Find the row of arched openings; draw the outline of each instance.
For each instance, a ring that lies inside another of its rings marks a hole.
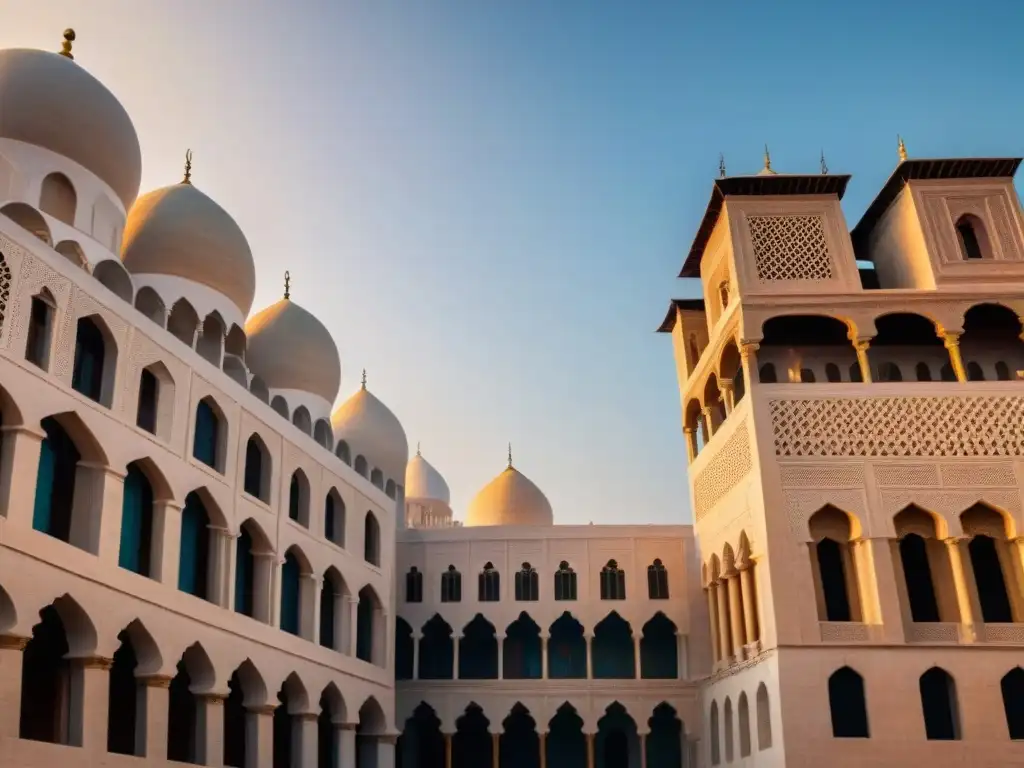
[[[404,768],[477,768],[498,765],[516,768],[540,768],[545,765],[585,768],[589,765],[611,768],[645,765],[649,768],[680,768],[684,764],[683,749],[685,729],[674,708],[665,702],[656,706],[647,722],[648,733],[638,734],[637,723],[622,703],[612,702],[598,722],[595,734],[585,734],[583,721],[571,703],[563,703],[543,729],[546,738],[540,739],[537,722],[527,707],[517,701],[503,721],[495,728],[478,705],[471,702],[457,720],[455,733],[451,735],[451,763],[446,760],[446,739],[435,711],[422,702],[407,721],[398,742],[396,756]],[[594,760],[591,764],[589,752],[592,748]]]
[[[626,600],[625,573],[614,560],[609,560],[598,575],[601,600]],[[539,576],[536,569],[528,562],[524,562],[514,576],[514,600],[522,602],[534,602],[539,600]],[[553,597],[559,601],[577,599],[577,575],[567,561],[562,561],[553,576]],[[500,575],[491,562],[487,562],[478,575],[478,602],[498,602],[501,596]],[[659,558],[647,567],[648,587],[648,598],[652,600],[670,599],[667,569]],[[440,576],[440,594],[442,603],[462,602],[462,575],[453,564],[449,566]],[[423,573],[414,565],[406,574],[405,602],[410,603],[420,603],[423,599]]]
[[[456,639],[452,627],[439,615],[435,615],[423,625],[418,650],[411,626],[400,616],[396,621],[396,679],[449,680],[456,679],[542,679],[545,675],[549,679],[632,679],[638,677],[646,679],[677,679],[679,674],[677,626],[660,611],[643,625],[638,645],[628,621],[613,611],[595,626],[589,649],[582,624],[567,611],[550,625],[547,641],[542,641],[540,626],[524,611],[506,629],[500,647],[494,625],[479,613],[462,630]],[[640,663],[637,667],[637,645]],[[418,669],[413,668],[418,656]]]
[[[925,735],[928,740],[958,740],[962,738],[960,707],[955,680],[950,673],[940,667],[931,667],[920,676],[918,684]],[[863,677],[855,670],[845,665],[828,678],[828,693],[833,735],[837,738],[871,738],[869,711]],[[1000,689],[1008,735],[1011,740],[1024,740],[1024,669],[1018,666],[1009,671],[1000,679]]]
[[[751,723],[750,706],[746,692],[741,692],[738,698],[735,716],[731,697],[726,696],[720,713],[717,699],[712,701],[709,713],[710,757],[712,765],[720,765],[723,760],[730,764],[736,757],[737,745],[740,759],[749,757],[755,749],[759,751],[770,749],[772,745],[772,734],[770,704],[766,684],[760,683],[755,694],[755,720]]]

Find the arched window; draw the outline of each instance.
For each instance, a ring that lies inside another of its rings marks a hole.
[[[1005,714],[1009,735],[1012,740],[1024,740],[1024,669],[1018,666],[1006,674],[1001,680],[1001,690]]]
[[[981,259],[986,257],[981,242],[985,234],[980,221],[975,216],[964,215],[955,224],[962,258],[966,260]]]
[[[713,700],[711,704],[709,718],[709,733],[711,765],[719,765],[721,761],[720,744],[720,737],[719,714],[717,702]]]
[[[382,470],[375,468],[371,472],[370,477],[371,483],[379,489],[383,489],[384,485],[384,476]]]
[[[412,627],[400,616],[396,617],[395,634],[395,680],[412,680],[414,676],[414,642]],[[333,735],[329,729],[325,737],[329,739]],[[332,766],[336,763],[328,761],[327,766]]]
[[[902,373],[898,365],[892,362],[883,362],[879,367],[878,377],[880,382],[899,382],[903,381]]]
[[[640,644],[641,678],[648,679],[676,679],[678,675],[678,651],[677,626],[659,610],[643,627]]]
[[[656,600],[669,599],[669,591],[667,570],[660,559],[655,559],[653,563],[647,567],[649,599]]]
[[[77,205],[77,196],[74,186],[65,175],[55,171],[45,177],[41,186],[40,209],[66,224],[75,227],[75,216]]]
[[[74,364],[72,379],[72,388],[89,398],[110,408],[113,388],[113,372],[116,367],[116,348],[111,338],[109,345],[104,332],[96,320],[86,316],[78,321],[76,336]]]
[[[995,366],[997,380],[1006,381],[1011,379],[1009,367],[1005,361],[996,361]]]
[[[956,374],[953,369],[951,364],[947,362],[942,365],[940,371],[940,379],[944,382],[956,382],[957,380]]]
[[[863,375],[859,363],[855,362],[849,366],[850,380],[852,382],[859,383],[863,383]]]
[[[447,571],[442,574],[441,579],[441,603],[457,602],[461,602],[461,575],[454,565],[449,565]]]
[[[515,575],[515,599],[518,601],[537,601],[539,598],[539,580],[537,572],[528,562],[524,562],[521,568]]]
[[[136,426],[155,435],[157,427],[157,408],[160,386],[156,376],[150,369],[144,369],[140,375],[139,395]]]
[[[244,492],[266,503],[269,503],[270,493],[270,480],[271,470],[269,452],[260,437],[254,433],[247,441],[244,474]]]
[[[292,416],[292,423],[302,432],[307,435],[312,435],[312,422],[310,414],[306,407],[300,405],[295,410]]]
[[[759,370],[759,379],[760,383],[777,383],[777,375],[775,367],[773,363],[764,363]]]
[[[494,626],[479,613],[463,628],[462,637],[459,643],[458,674],[459,679],[473,680],[498,679],[498,645]]]
[[[60,613],[51,603],[39,613],[40,621],[32,629],[32,636],[22,653],[22,662],[19,738],[61,744],[72,743],[68,733],[67,721],[72,714],[81,714],[81,696],[75,694],[71,681],[72,671],[69,658],[68,628]],[[4,709],[11,707],[14,702],[7,702]]]
[[[832,506],[826,506],[810,517],[809,526],[812,539],[812,559],[820,620],[834,622],[860,621],[856,573],[852,551],[848,545],[851,538],[851,520],[847,514]]]
[[[356,658],[369,663],[378,663],[380,659],[380,650],[377,639],[383,637],[384,629],[382,615],[382,608],[378,597],[370,586],[366,586],[359,593],[359,599],[357,609],[357,627]]]
[[[723,709],[724,721],[724,733],[725,759],[726,763],[731,763],[734,758],[734,733],[733,712],[731,700],[727,695],[725,700]]]
[[[840,382],[842,379],[839,367],[834,363],[827,363],[825,367],[826,378],[828,382]]]
[[[602,600],[626,600],[625,581],[625,575],[623,570],[619,568],[615,560],[610,560],[602,570],[600,576],[600,596]]]
[[[503,660],[502,679],[540,679],[542,675],[542,645],[539,627],[526,612],[521,612],[518,618],[506,628],[505,639],[502,645]]]
[[[1013,571],[1004,571],[1003,561],[1012,562],[1013,558],[1009,555],[1005,520],[999,512],[982,504],[976,504],[961,514],[961,523],[965,534],[971,536],[967,549],[981,611],[981,620],[986,623],[1010,623],[1015,621],[1010,589],[1018,590]]]
[[[193,445],[193,455],[196,459],[219,472],[223,472],[221,458],[222,426],[220,417],[213,403],[211,398],[204,398],[197,404]]]
[[[46,437],[41,441],[33,515],[33,528],[63,541],[70,542],[72,534],[72,520],[78,472],[77,464],[82,458],[73,440],[56,419],[49,417],[40,422]]]
[[[616,612],[612,612],[595,626],[591,648],[593,656],[593,678],[598,679],[630,679],[636,676],[635,644],[630,624]]]
[[[932,376],[931,371],[927,363],[921,362],[916,364],[915,370],[917,381],[932,381]]]
[[[336,454],[338,458],[348,465],[351,465],[351,455],[349,446],[347,442],[341,439],[337,444],[336,449]]]
[[[426,680],[452,679],[454,674],[454,646],[452,628],[437,613],[422,626],[422,636],[419,642],[419,679]]]
[[[816,379],[815,375],[812,369],[804,367],[800,369],[800,381],[803,383],[815,383]]]
[[[179,560],[179,590],[206,600],[209,596],[208,583],[208,568],[210,543],[209,538],[210,518],[202,501],[197,493],[193,492],[187,496],[182,512],[181,523]]]
[[[583,679],[587,677],[587,643],[582,625],[568,611],[564,613],[550,625],[550,637],[548,643],[548,677],[552,679]]]
[[[364,477],[368,477],[368,464],[366,458],[361,455],[357,455],[355,459],[354,468],[358,474]]]
[[[577,600],[577,581],[576,574],[566,561],[561,561],[558,569],[554,575],[554,594],[555,600]]]
[[[837,738],[869,738],[869,731],[866,702],[863,680],[859,674],[851,668],[844,666],[829,677],[828,688],[833,736]]]
[[[751,742],[750,723],[749,706],[747,697],[745,692],[741,692],[738,702],[738,725],[740,749],[740,757],[747,757],[751,755]]]
[[[330,648],[338,651],[342,650],[341,640],[346,622],[340,621],[343,611],[339,610],[339,604],[344,592],[344,583],[340,574],[335,568],[331,567],[324,574],[320,595],[320,611],[319,644],[323,647]]]
[[[43,370],[48,370],[50,350],[53,327],[53,320],[56,310],[56,303],[49,291],[43,289],[40,293],[32,297],[30,310],[26,343],[25,359]]]
[[[378,522],[372,512],[368,511],[365,518],[364,525],[364,560],[369,563],[376,566],[380,567],[380,530]]]
[[[292,475],[289,487],[289,518],[307,528],[309,527],[309,483],[302,470],[296,470]]]
[[[974,361],[967,362],[966,371],[968,381],[985,381],[985,376],[980,364]]]
[[[290,416],[289,407],[285,398],[280,395],[275,395],[272,399],[270,404],[272,409],[279,415],[286,420],[290,420]]]
[[[771,717],[769,699],[766,685],[762,682],[758,687],[756,697],[756,707],[758,738],[758,750],[761,751],[771,748],[772,742]]]
[[[478,576],[478,600],[481,602],[496,602],[500,600],[500,576],[498,572],[494,567],[492,563],[487,562]]]
[[[406,590],[405,599],[407,603],[422,603],[423,597],[423,574],[414,566],[406,573]]]
[[[960,732],[957,698],[954,679],[945,671],[938,667],[933,667],[920,676],[919,685],[927,740],[959,740]]]
[[[389,478],[385,484],[385,493],[389,498],[393,499],[397,499],[397,485],[393,480]]]
[[[255,617],[256,549],[250,527],[251,523],[243,523],[239,531],[235,546],[235,598],[234,611],[250,617]]]
[[[899,540],[899,550],[907,591],[907,596],[913,622],[937,622],[941,620],[933,576],[928,555],[928,544],[923,537],[915,533],[908,533]]]
[[[325,538],[343,548],[345,544],[346,510],[345,504],[336,490],[332,488],[325,499],[324,527]]]
[[[154,494],[150,482],[136,462],[129,464],[125,475],[118,562],[121,567],[147,577],[151,576],[151,566]]]
[[[280,628],[284,631],[294,635],[298,635],[300,626],[300,588],[301,571],[298,557],[291,551],[287,551],[281,572],[281,605]]]

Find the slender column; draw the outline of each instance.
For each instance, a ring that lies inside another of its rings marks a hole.
[[[113,660],[102,657],[72,659],[71,682],[71,704],[69,723],[69,745],[79,746],[88,751],[101,752],[106,750],[106,739],[108,719],[109,691],[109,672]]]
[[[455,680],[459,679],[459,661],[461,640],[461,636],[453,635],[452,639],[453,647],[453,656],[452,679]]]
[[[167,737],[169,706],[169,688],[172,680],[169,676],[153,675],[138,679],[139,685],[138,695],[141,706],[141,716],[136,721],[135,754],[144,757],[150,761],[165,761],[167,757]]]
[[[377,737],[376,743],[377,757],[377,763],[376,768],[394,768],[395,764],[395,748],[397,737],[389,734]],[[313,762],[306,762],[306,766],[312,766],[315,761],[315,752]],[[299,768],[305,768],[305,766],[296,766]]]
[[[452,768],[452,734],[448,733],[444,733],[445,761],[445,768]]]
[[[271,566],[269,569],[271,582],[271,595],[269,607],[269,624],[274,627],[280,627],[281,609],[281,573],[284,563],[284,558],[277,558],[276,555],[270,560]]]
[[[358,626],[358,597],[350,595],[346,598],[348,602],[349,616],[348,629],[349,627],[347,653],[352,656],[356,655],[357,648]]]
[[[198,756],[201,763],[207,766],[223,766],[224,762],[223,758],[224,748],[223,742],[224,732],[224,709],[225,697],[218,694],[209,694],[202,696],[201,703],[202,712],[198,719],[197,735],[196,739]],[[255,716],[249,715],[247,720]]]
[[[712,415],[713,407],[706,405],[701,410],[704,416],[704,422],[709,440],[715,433],[715,427]]]
[[[249,715],[246,719],[246,768],[273,768],[273,715],[276,705],[266,705],[249,709]]]
[[[732,381],[728,379],[720,379],[718,384],[721,394],[721,401],[724,407],[727,416],[731,413],[735,406],[734,394],[734,386]]]
[[[541,732],[539,735],[539,768],[547,768],[547,757],[546,742],[547,732]]]
[[[642,678],[641,636],[642,634],[638,633],[633,636],[634,644],[634,678],[638,680]]]
[[[181,519],[182,506],[171,500],[155,500],[153,507],[154,514],[153,523],[153,552],[152,573],[153,577],[172,589],[177,589],[179,574]]]
[[[310,573],[300,576],[300,599],[299,634],[302,638],[312,642],[317,642],[317,637],[320,620],[320,602],[319,598],[321,585],[321,581],[314,573]]]
[[[593,733],[585,733],[586,739],[587,761],[587,768],[595,768],[595,734]]]
[[[852,340],[862,378],[864,383],[871,383],[872,379],[868,355],[868,351],[870,344],[870,339],[866,338],[857,338]]]
[[[647,733],[638,733],[638,738],[640,757],[640,762],[641,768],[647,768],[647,749],[646,745]]]
[[[503,654],[504,636],[499,636],[496,638],[497,642],[497,679],[504,679],[503,660]]]
[[[721,661],[718,620],[717,584],[712,580],[705,589],[705,593],[708,601],[708,611],[710,627],[712,658],[713,664]]]
[[[731,664],[731,638],[729,628],[729,620],[728,589],[727,580],[723,577],[717,581],[717,596],[718,608],[717,612],[718,618],[719,652],[722,663],[726,665]]]
[[[548,651],[549,635],[543,632],[540,637],[541,641],[542,678],[543,679],[548,679],[549,675],[549,660]]]
[[[748,644],[754,644],[758,639],[758,633],[756,603],[756,591],[755,584],[754,563],[749,561],[740,568],[740,578],[741,596],[743,608],[743,620],[745,639]]]
[[[303,768],[316,765],[318,757],[318,715],[313,712],[306,712],[295,716],[295,729],[299,731],[299,738],[292,741],[299,744],[299,750],[293,750],[291,768]],[[379,763],[377,768],[383,768]]]
[[[756,342],[741,340],[739,346],[745,388],[745,392],[749,393],[753,384],[757,378],[755,374],[757,362],[756,359],[756,353],[760,345]]]
[[[21,426],[1,427],[3,449],[0,453],[0,509],[7,519],[8,524],[23,528],[32,528],[32,523],[41,444],[45,436],[41,431],[36,431]]]
[[[587,665],[587,679],[594,680],[593,661],[593,642],[594,636],[592,632],[585,632],[585,634]]]
[[[738,661],[742,661],[744,656],[744,646],[746,642],[746,636],[743,615],[743,608],[741,596],[740,574],[735,571],[727,577],[727,583],[729,607],[729,618],[730,634],[732,641],[732,651],[734,658]]]
[[[500,768],[500,734],[496,733],[492,733],[492,768]]]
[[[689,464],[693,462],[697,455],[697,442],[696,438],[697,432],[696,427],[684,427],[684,434]]]
[[[20,711],[23,653],[29,638],[10,635],[0,635],[0,740],[7,738],[18,739],[20,728]]]
[[[963,363],[959,345],[959,338],[962,332],[943,332],[942,339],[945,347],[948,351],[951,365],[956,376],[958,382],[966,382],[967,378],[966,371]]]
[[[688,665],[688,636],[681,632],[677,631],[676,636],[677,670],[677,678],[683,680],[689,680]]]
[[[273,575],[275,568],[276,558],[273,552],[253,552],[253,618],[267,624],[272,624],[274,609],[272,604],[274,600]],[[234,609],[233,605],[229,608]]]
[[[951,569],[963,633],[968,641],[974,641],[976,637],[975,620],[970,592],[962,558],[961,542],[966,540],[956,537],[952,537],[944,540],[950,560]]]
[[[339,751],[339,764],[340,768],[356,768],[356,736],[358,725],[357,723],[345,723],[340,726],[341,734],[341,747]]]
[[[209,556],[207,570],[211,601],[221,607],[233,610],[234,606],[229,603],[231,597],[233,585],[229,583],[229,577],[234,559],[233,545],[235,536],[227,529],[219,526],[209,525]]]
[[[412,680],[419,680],[420,643],[423,635],[417,632],[413,636],[413,661]]]

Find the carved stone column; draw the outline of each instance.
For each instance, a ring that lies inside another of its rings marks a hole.
[[[701,409],[704,419],[705,428],[709,439],[715,434],[716,429],[712,415],[713,407],[709,405],[705,405]]]
[[[422,639],[422,634],[416,631],[413,635],[413,659],[412,680],[419,680],[420,643]]]
[[[729,623],[733,657],[738,661],[742,661],[744,656],[744,646],[746,642],[746,636],[744,620],[744,607],[741,596],[740,572],[734,570],[727,578],[729,607]]]
[[[966,382],[967,378],[966,371],[963,363],[959,345],[959,341],[962,331],[951,332],[947,331],[942,333],[942,339],[945,347],[948,351],[951,365],[956,376],[958,382]]]
[[[71,703],[69,723],[69,745],[82,747],[84,751],[101,752],[106,751],[109,698],[109,671],[113,663],[111,659],[95,656],[93,657],[71,659]]]
[[[977,639],[972,597],[970,587],[964,567],[961,543],[967,539],[956,537],[944,539],[947,548],[960,617],[961,631],[965,640],[972,642]]]
[[[735,406],[734,395],[734,385],[732,381],[728,379],[722,379],[717,382],[721,393],[721,399],[726,415],[730,415]]]
[[[751,390],[752,384],[758,382],[756,353],[759,348],[759,343],[751,341],[741,340],[739,346],[745,389],[748,394]]]
[[[716,592],[717,600],[718,630],[720,659],[725,666],[731,663],[731,638],[729,624],[730,613],[729,608],[727,580],[723,577],[717,581],[717,588]]]
[[[197,729],[196,746],[199,761],[206,766],[223,766],[224,709],[225,697],[219,694],[206,694],[201,697],[201,713]],[[249,714],[246,719],[252,719],[253,715]]]
[[[642,678],[641,633],[636,633],[633,638],[634,642],[634,660],[635,664],[634,677],[638,680]]]
[[[748,561],[739,568],[742,606],[743,604],[743,620],[746,644],[754,644],[759,638],[757,619],[756,588],[755,583],[754,562]]]
[[[696,427],[684,427],[684,433],[686,446],[689,464],[693,462],[697,455],[697,431]]]
[[[504,667],[503,650],[505,637],[500,635],[496,637],[497,647],[497,679],[504,679]]]
[[[350,655],[354,657],[357,651],[358,625],[358,596],[347,596],[349,617],[348,626],[349,631],[348,636],[346,652]]]
[[[169,708],[169,689],[172,678],[161,675],[153,675],[137,679],[140,684],[139,696],[142,703],[142,716],[137,719],[136,727],[135,754],[152,761],[165,761],[167,757],[167,739]]]
[[[163,499],[154,502],[153,533],[153,548],[152,577],[172,589],[178,589],[180,550],[181,516],[181,505],[172,500]]]
[[[540,636],[541,644],[541,654],[542,666],[541,675],[542,679],[548,679],[549,675],[549,659],[548,650],[549,636],[546,632],[542,632]]]
[[[273,768],[273,715],[277,705],[269,704],[248,709],[249,715],[246,719],[246,768]]]
[[[851,340],[854,347],[863,383],[872,383],[872,377],[868,355],[868,351],[870,344],[870,339],[859,337]]]
[[[453,635],[452,639],[453,647],[452,679],[455,680],[459,679],[459,667],[460,645],[461,636]]]
[[[593,642],[594,636],[592,631],[585,630],[584,635],[586,646],[587,670],[587,680],[594,680],[593,659]]]
[[[713,665],[721,661],[718,620],[717,582],[711,581],[705,589],[705,593],[708,601],[708,612],[710,627],[712,658]]]
[[[292,753],[292,768],[300,768],[316,765],[318,760],[318,715],[314,712],[306,712],[296,716],[295,728],[298,732],[299,738],[293,739],[293,743],[297,743],[300,748]]]

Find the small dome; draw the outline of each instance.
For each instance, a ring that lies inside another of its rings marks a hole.
[[[247,347],[246,360],[252,373],[260,376],[270,389],[293,389],[318,395],[332,405],[337,396],[341,378],[340,357],[334,340],[324,325],[313,315],[286,297],[257,313],[246,322]]]
[[[432,500],[442,502],[446,505],[450,505],[450,490],[442,475],[418,452],[408,463],[405,475],[405,499],[410,500]]]
[[[24,49],[0,50],[0,137],[17,140],[47,149],[78,163],[101,179],[115,191],[126,209],[131,206],[139,191],[142,164],[139,140],[129,115],[114,95],[101,83],[69,57],[40,50]]]
[[[249,314],[255,293],[255,268],[252,254],[244,234],[232,217],[213,200],[190,183],[184,182],[149,192],[139,198],[129,211],[124,233],[121,259],[132,274],[159,274],[175,276],[204,285],[222,294],[234,303],[243,317]]]
[[[336,409],[331,418],[335,441],[343,440],[348,444],[352,458],[362,454],[371,466],[380,468],[387,478],[397,481],[404,478],[408,457],[408,443],[404,430],[396,416],[375,396],[366,389],[364,380],[364,386]]]
[[[506,525],[553,526],[553,511],[548,499],[536,485],[512,466],[510,461],[509,466],[481,490],[477,494],[471,503],[466,522],[466,526],[485,526]]]

